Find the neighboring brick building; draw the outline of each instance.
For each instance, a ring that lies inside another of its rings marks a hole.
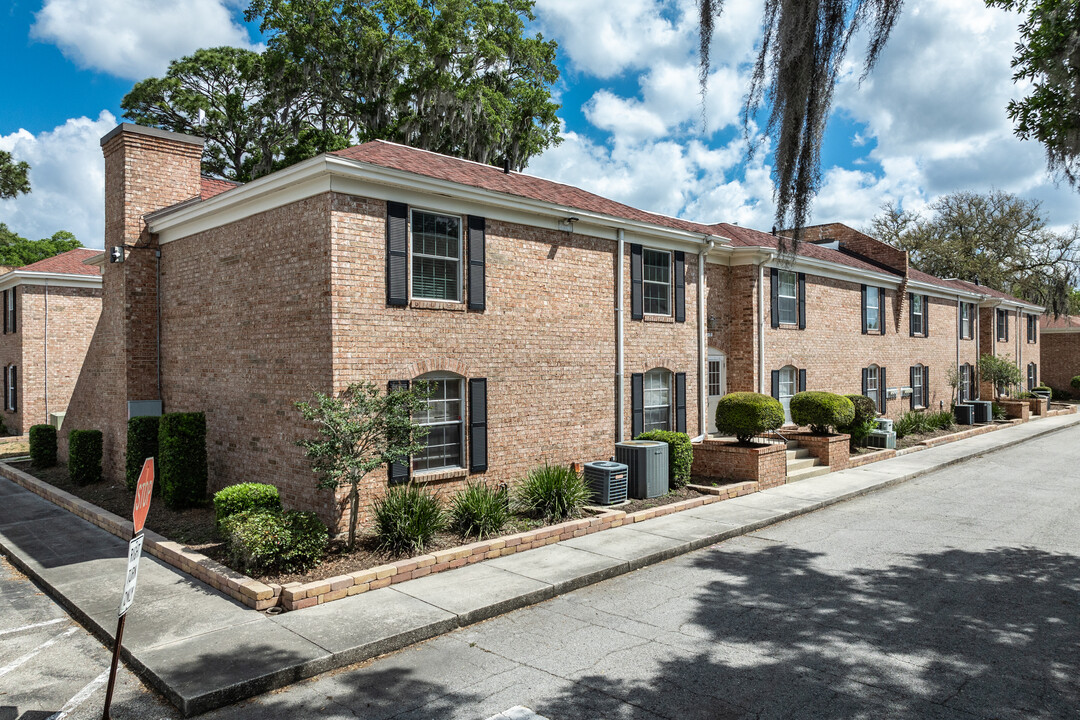
[[[1053,389],[1070,393],[1074,396],[1080,395],[1080,392],[1071,386],[1072,377],[1080,376],[1080,317],[1064,316],[1054,318],[1043,316],[1041,320],[1040,331],[1041,340],[1042,372],[1040,381]]]
[[[566,185],[384,142],[373,142],[311,159],[239,187],[199,177],[201,140],[124,124],[106,135],[106,247],[124,246],[124,262],[104,266],[105,313],[63,429],[95,427],[105,431],[105,472],[121,475],[129,402],[160,401],[164,411],[205,410],[212,489],[248,479],[278,484],[287,506],[315,509],[332,522],[342,519],[341,500],[318,490],[296,440],[307,433],[293,403],[359,380],[387,386],[423,378],[438,381],[437,394],[422,420],[432,425],[427,451],[405,466],[373,472],[363,492],[363,516],[389,483],[411,479],[445,491],[467,481],[512,482],[537,465],[610,457],[614,442],[655,426],[703,434],[714,398],[724,391],[790,389],[788,367],[811,388],[859,392],[861,364],[888,368],[876,381],[884,387],[906,387],[916,364],[928,367],[917,393],[918,407],[948,401],[944,367],[976,358],[975,340],[957,340],[957,302],[981,303],[985,295],[908,269],[906,255],[860,235],[854,251],[804,242],[794,261],[777,250],[777,237],[724,224],[705,225],[645,212]],[[866,337],[860,330],[862,285],[883,289],[885,337]],[[908,292],[930,306],[913,321],[907,315]],[[883,409],[893,415],[912,404],[910,397],[889,400]]]
[[[11,270],[0,276],[0,307],[4,311],[3,333],[0,337],[0,361],[4,378],[2,423],[9,433],[18,435],[26,433],[31,425],[50,422],[51,414],[65,412],[101,312],[101,278],[99,268],[84,262],[101,253],[97,250],[75,249],[29,265]]]

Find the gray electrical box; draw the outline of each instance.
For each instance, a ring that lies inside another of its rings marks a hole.
[[[666,442],[639,440],[616,443],[616,462],[624,464],[628,467],[629,476],[628,493],[629,497],[637,499],[646,499],[658,497],[667,493],[669,488],[668,469],[668,446]]]
[[[628,478],[628,469],[625,464],[608,461],[586,462],[584,468],[584,479],[586,484],[592,492],[593,502],[602,505],[612,505],[627,500]]]

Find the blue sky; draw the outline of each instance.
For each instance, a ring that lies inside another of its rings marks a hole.
[[[695,0],[537,0],[535,28],[559,42],[560,80],[555,90],[562,105],[563,143],[530,162],[529,172],[574,184],[639,207],[706,222],[725,221],[768,230],[773,212],[768,146],[748,162],[737,118],[759,32],[761,0],[728,0],[714,35],[712,70],[704,124],[697,88]],[[1004,107],[1021,92],[1012,84],[1009,62],[1016,39],[1016,17],[984,8],[980,0],[910,0],[874,75],[859,86],[860,47],[837,91],[823,154],[824,183],[814,211],[814,222],[841,221],[863,227],[886,201],[919,211],[943,194],[959,190],[1005,189],[1041,201],[1050,224],[1063,227],[1078,221],[1078,194],[1054,184],[1045,172],[1041,147],[1014,139]],[[162,73],[170,60],[202,47],[227,44],[257,47],[258,33],[242,21],[244,0],[13,0],[0,21],[0,39],[11,70],[0,77],[0,147],[32,163],[33,194],[0,202],[0,221],[26,237],[44,237],[59,229],[72,230],[87,246],[102,246],[102,164],[97,139],[120,120],[120,100],[137,79]]]

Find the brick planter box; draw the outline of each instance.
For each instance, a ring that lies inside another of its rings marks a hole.
[[[817,435],[807,432],[801,432],[788,435],[790,439],[796,440],[800,446],[806,449],[817,459],[833,471],[843,470],[849,466],[850,448],[850,436],[845,434]]]
[[[1008,419],[1019,419],[1027,422],[1030,418],[1030,409],[1029,402],[1025,400],[999,400],[998,403],[1003,408]]]
[[[787,465],[786,446],[782,444],[743,446],[731,441],[707,440],[694,445],[693,474],[702,477],[727,479],[740,481],[757,482],[759,490],[784,484],[787,478]]]
[[[1029,405],[1030,414],[1036,416],[1046,416],[1049,411],[1049,400],[1040,398],[1032,398],[1027,401]]]

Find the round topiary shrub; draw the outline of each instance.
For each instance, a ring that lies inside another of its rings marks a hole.
[[[734,435],[741,444],[749,444],[753,436],[780,428],[784,423],[785,419],[783,407],[778,400],[767,395],[749,392],[736,392],[723,396],[717,403],[715,422],[718,432],[727,435]]]
[[[46,424],[38,424],[30,427],[29,432],[29,453],[33,466],[41,468],[51,467],[57,464],[57,432],[54,426]]]
[[[682,487],[689,483],[693,461],[693,448],[688,434],[673,431],[655,430],[639,434],[634,440],[648,440],[664,442],[668,444],[669,470],[669,489],[674,490]]]
[[[281,512],[282,506],[278,489],[274,485],[259,483],[242,483],[226,487],[214,494],[213,499],[216,519],[219,529],[227,517],[243,511],[256,510]]]
[[[855,416],[855,409],[852,401],[845,397],[834,393],[818,391],[806,391],[795,394],[791,399],[790,408],[793,422],[801,426],[809,426],[814,434],[823,435],[828,434],[831,428],[846,425],[852,422]]]

